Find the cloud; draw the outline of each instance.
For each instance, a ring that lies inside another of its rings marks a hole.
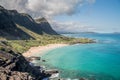
[[[96,0],[87,0],[87,2],[91,4],[95,3]]]
[[[51,24],[53,29],[59,32],[89,32],[97,30],[92,26],[88,26],[90,25],[83,24],[79,22],[70,21],[68,22],[63,22],[53,21],[49,21]]]
[[[32,11],[40,13],[39,12],[44,16],[44,15],[47,16],[45,15],[50,16],[54,16],[62,14],[70,15],[74,14],[75,10],[75,8],[81,4],[82,2],[82,0],[34,0],[34,3],[32,0],[28,0],[28,3],[27,8],[31,10]]]
[[[15,9],[21,12],[27,12],[26,6],[27,0],[0,0],[0,5],[1,5],[6,8],[9,9]]]
[[[25,12],[30,14],[35,17],[43,16],[46,17],[51,17],[63,14],[67,15],[71,15],[75,13],[76,13],[77,9],[76,11],[77,7],[78,7],[84,4],[85,3],[90,3],[90,4],[95,2],[95,0],[0,0],[0,5],[1,5],[8,9],[16,9],[21,12]]]

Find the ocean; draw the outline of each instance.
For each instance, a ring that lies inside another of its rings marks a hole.
[[[75,79],[86,78],[89,80],[120,80],[120,34],[110,33],[81,33],[79,34],[63,34],[64,36],[75,37],[77,38],[82,37],[91,38],[96,40],[97,42],[98,43],[86,44],[78,44],[67,46],[60,48],[56,48],[58,49],[51,50],[45,53],[45,54],[41,57],[47,61],[43,64],[49,67],[47,68],[52,68],[59,69],[60,71],[60,77],[65,78]]]

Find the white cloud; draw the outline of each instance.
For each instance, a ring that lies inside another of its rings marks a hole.
[[[87,2],[89,2],[91,4],[95,3],[96,0],[87,0]]]
[[[80,6],[78,5],[82,3],[82,0],[34,0],[34,3],[32,0],[28,0],[28,3],[27,8],[31,10],[31,11],[38,12],[39,14],[39,12],[44,16],[54,16],[62,14],[66,14],[69,15],[74,13],[75,12],[75,8],[78,6]]]
[[[50,17],[63,14],[70,15],[74,14],[75,13],[77,8],[76,7],[83,5],[85,3],[92,3],[96,1],[94,0],[0,0],[0,5],[1,5],[6,8],[9,9],[16,9],[21,12],[26,12],[32,15],[33,16],[37,16],[35,17],[41,16]]]
[[[87,32],[96,31],[94,30],[96,29],[91,26],[86,25],[79,22],[70,21],[68,22],[64,22],[52,21],[54,20],[50,21],[52,20],[48,21],[51,23],[53,29],[59,32]]]
[[[0,5],[1,5],[6,8],[9,9],[15,9],[21,12],[27,12],[26,6],[27,0],[0,0]]]

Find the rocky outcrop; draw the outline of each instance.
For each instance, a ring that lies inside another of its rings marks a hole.
[[[8,69],[6,69],[2,67],[0,67],[0,80],[31,80],[35,79],[26,72],[21,72],[15,71],[11,71]]]
[[[4,49],[4,48],[0,50],[0,80],[41,80],[46,77],[49,77],[50,75],[45,73],[41,73],[41,71],[33,66],[31,66],[27,60],[20,54],[19,53],[15,53],[15,52],[9,49]]]
[[[57,35],[57,33],[52,29],[50,25],[45,18],[42,18],[40,23],[38,23],[29,15],[25,13],[20,13],[15,10],[10,10],[4,9],[1,5],[0,8],[0,37],[2,37],[8,39],[34,39],[33,37],[21,29],[16,26],[18,25],[28,29],[29,30],[40,35],[44,34],[45,33],[51,35]],[[46,20],[45,21],[45,22],[42,21]]]

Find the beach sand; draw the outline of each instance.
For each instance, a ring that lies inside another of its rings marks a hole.
[[[69,45],[67,44],[49,44],[45,46],[32,47],[27,51],[24,53],[23,54],[24,57],[28,57],[32,56],[41,55],[44,53],[46,52],[44,51],[48,51],[56,48],[67,46]]]

